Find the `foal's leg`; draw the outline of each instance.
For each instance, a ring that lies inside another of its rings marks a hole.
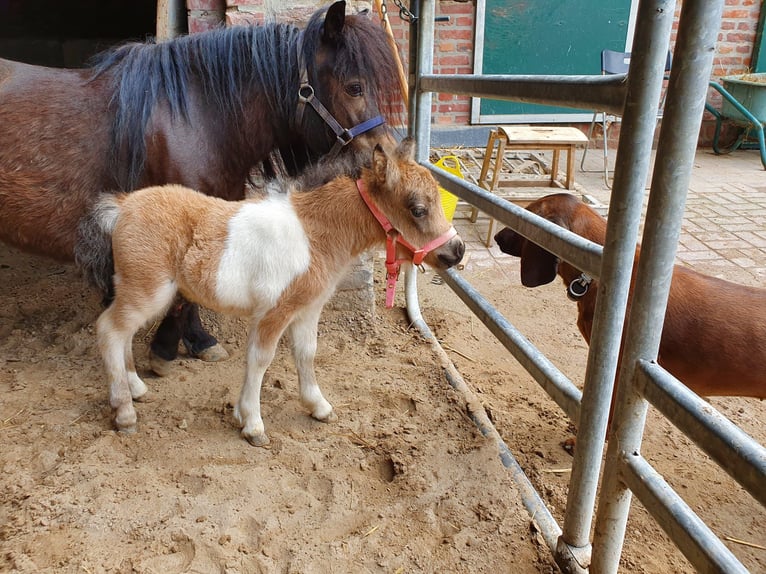
[[[141,293],[133,289],[126,283],[119,288],[128,295],[121,296],[119,289],[112,305],[102,313],[97,322],[97,330],[99,346],[110,383],[110,404],[115,411],[114,422],[118,430],[126,432],[135,432],[137,418],[133,400],[143,397],[147,391],[146,386],[136,373],[131,346],[133,335],[144,324],[167,308],[175,294],[174,284],[170,281],[163,284],[155,285],[153,290]]]
[[[137,373],[133,356],[132,345],[132,337],[127,343],[125,349],[125,363],[130,391],[133,400],[140,402],[145,400],[148,389]]]
[[[114,303],[102,313],[97,322],[98,343],[102,356],[109,381],[110,391],[110,404],[114,412],[114,423],[118,430],[126,432],[134,432],[136,428],[137,416],[132,400],[133,399],[130,379],[128,361],[126,350],[131,344],[133,335],[137,329],[125,324],[117,305]],[[141,390],[134,379],[133,384],[137,393]]]
[[[274,335],[264,337],[264,331],[269,332],[269,328],[261,330],[263,322],[258,323],[254,322],[248,336],[247,362],[244,385],[241,390],[240,397],[234,411],[234,416],[242,428],[241,433],[244,438],[254,446],[266,446],[269,442],[261,416],[260,403],[260,395],[263,377],[275,354],[278,341],[281,335],[281,329]]]
[[[303,310],[294,320],[288,328],[294,360],[298,374],[300,390],[300,397],[302,404],[310,410],[312,417],[320,421],[329,422],[337,420],[332,406],[324,397],[317,383],[314,367],[314,362],[317,346],[317,327],[323,304],[316,304]]]

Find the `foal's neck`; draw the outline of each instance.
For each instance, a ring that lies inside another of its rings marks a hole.
[[[350,259],[375,246],[383,244],[386,236],[384,230],[374,217],[360,195],[356,180],[348,176],[344,176],[335,179],[315,189],[293,193],[291,200],[298,216],[302,223],[312,246],[325,252],[332,251],[335,258],[346,256]],[[362,179],[368,180],[365,174]]]

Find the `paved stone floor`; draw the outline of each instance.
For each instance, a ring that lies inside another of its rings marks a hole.
[[[766,287],[766,175],[757,150],[738,150],[728,155],[717,156],[709,149],[699,149],[695,157],[676,261],[690,266],[702,272],[745,284]],[[488,226],[488,217],[481,215],[475,224],[468,220],[470,209],[461,202],[456,210],[455,225],[468,244],[469,257],[472,265],[491,268],[505,257],[494,244],[487,249],[484,244]],[[575,192],[589,195],[605,206],[609,203],[610,191],[603,181],[601,154],[592,150],[586,155],[585,172],[579,169],[582,150],[577,153],[575,184]],[[468,159],[461,159],[466,178],[478,178],[483,149],[466,150],[433,150],[441,155],[448,153],[467,154]],[[549,166],[550,157],[542,153],[536,155]],[[614,166],[614,155],[612,151],[609,165]]]

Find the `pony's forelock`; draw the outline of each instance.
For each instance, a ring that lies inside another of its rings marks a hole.
[[[334,74],[342,83],[355,76],[362,75],[367,79],[367,88],[372,94],[380,111],[385,115],[388,122],[396,124],[400,118],[394,117],[394,113],[398,108],[397,104],[401,101],[397,64],[388,42],[383,28],[380,23],[366,14],[346,15],[341,43],[335,56]],[[304,52],[311,54],[315,53],[321,41],[326,9],[314,14],[309,21],[304,32]],[[316,83],[316,77],[311,80]]]

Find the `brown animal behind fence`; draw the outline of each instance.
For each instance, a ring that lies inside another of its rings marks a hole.
[[[674,268],[658,358],[658,363],[700,396],[738,396],[766,398],[766,289],[745,286],[702,274],[677,264]],[[586,342],[590,341],[599,282],[585,277],[581,271],[507,227],[495,234],[495,241],[504,253],[521,258],[521,278],[523,286],[534,287],[549,283],[559,274],[568,290],[584,291],[577,299],[577,325]],[[526,208],[531,212],[594,242],[603,245],[606,232],[606,221],[599,214],[570,194],[552,194],[532,203]],[[641,251],[637,247],[633,272],[634,276]],[[633,279],[628,304],[628,314],[632,297]]]

